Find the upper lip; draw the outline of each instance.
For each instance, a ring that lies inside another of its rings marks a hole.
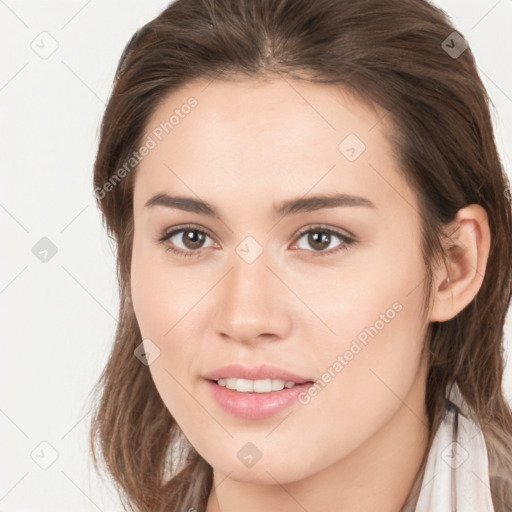
[[[204,375],[205,379],[217,381],[217,380],[227,378],[236,378],[253,380],[276,379],[282,380],[286,382],[303,383],[313,381],[311,378],[300,376],[284,369],[279,367],[265,364],[250,367],[237,364],[228,364]]]

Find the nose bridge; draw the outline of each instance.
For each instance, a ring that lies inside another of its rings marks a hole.
[[[267,336],[282,337],[286,336],[286,330],[290,327],[289,312],[286,308],[283,286],[269,268],[273,265],[269,260],[267,251],[257,247],[254,240],[245,240],[236,248],[236,252],[233,256],[231,269],[223,281],[215,318],[215,330],[234,339],[248,341],[253,340],[263,334]]]
[[[262,253],[253,260],[254,255],[251,248],[246,254],[240,255],[240,246],[237,250],[237,256],[233,258],[233,264],[229,279],[232,292],[230,295],[235,298],[243,299],[246,304],[256,303],[263,307],[265,304],[264,298],[268,297],[269,289],[272,285],[269,281],[269,276],[271,273],[268,268],[269,263],[267,255]],[[250,259],[245,258],[250,255]]]

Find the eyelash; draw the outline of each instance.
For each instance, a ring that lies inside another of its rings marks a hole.
[[[299,231],[293,240],[300,240],[304,234],[311,232],[320,232],[335,236],[341,239],[342,243],[337,248],[326,251],[312,251],[312,257],[331,255],[343,250],[347,250],[349,246],[356,243],[356,239],[346,235],[338,231],[323,225],[319,225],[311,227],[305,228]],[[213,239],[209,232],[192,225],[184,225],[171,231],[165,232],[161,237],[157,239],[157,242],[163,244],[172,237],[179,233],[187,231],[192,231],[200,233]],[[181,249],[177,248],[173,245],[167,245],[165,249],[184,257],[199,256],[201,255],[203,249],[185,251]]]

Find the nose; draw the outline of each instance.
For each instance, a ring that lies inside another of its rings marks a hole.
[[[218,305],[214,316],[213,327],[217,335],[240,343],[249,344],[267,341],[275,341],[288,338],[292,326],[290,306],[292,297],[290,293],[276,275],[276,270],[269,268],[271,264],[263,254],[250,264],[236,254],[233,260],[233,265],[231,269],[218,286]]]

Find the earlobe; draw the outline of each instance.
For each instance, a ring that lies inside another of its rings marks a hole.
[[[453,318],[473,300],[482,285],[490,249],[490,231],[487,213],[483,207],[475,203],[459,210],[454,220],[446,229],[447,239],[445,246],[446,256],[446,264],[437,268],[434,274],[433,293],[433,302],[429,321],[443,322]]]

